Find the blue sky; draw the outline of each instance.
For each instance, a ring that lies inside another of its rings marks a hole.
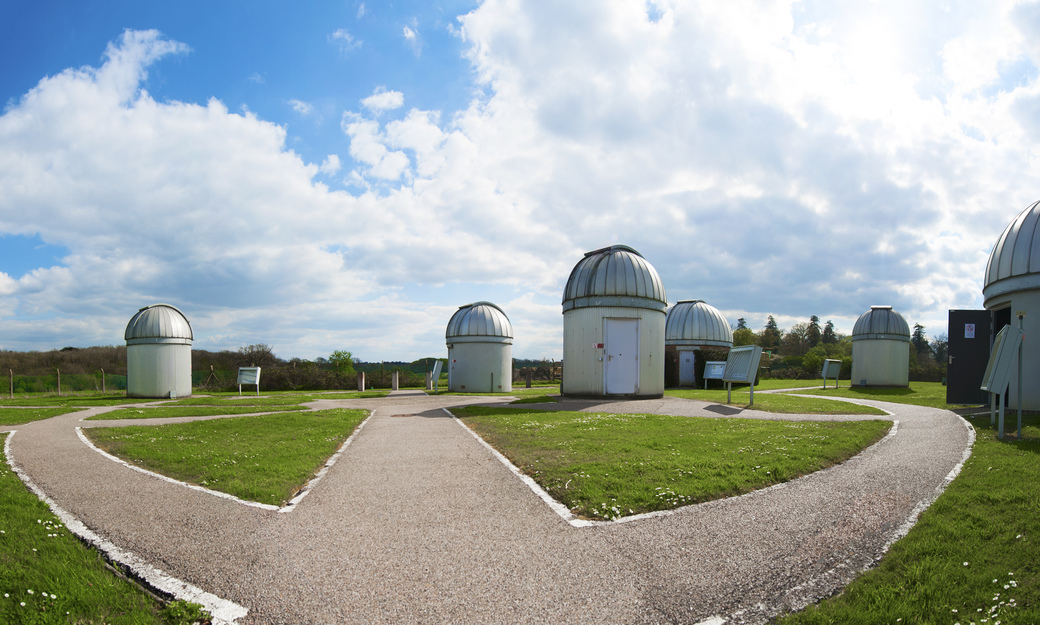
[[[698,298],[759,330],[771,314],[786,328],[817,315],[845,333],[872,304],[889,304],[932,336],[945,332],[947,309],[981,307],[982,276],[989,251],[1008,221],[1040,197],[1037,47],[1040,13],[1035,3],[673,2],[666,0],[588,2],[176,2],[42,2],[0,4],[0,184],[0,349],[35,350],[121,343],[125,324],[140,306],[163,301],[178,306],[191,320],[200,349],[230,349],[263,341],[282,357],[315,358],[345,348],[364,360],[407,360],[445,353],[443,330],[457,306],[484,299],[502,306],[515,326],[514,356],[559,358],[562,351],[561,292],[568,273],[584,252],[619,242],[638,249],[661,275],[671,302]]]

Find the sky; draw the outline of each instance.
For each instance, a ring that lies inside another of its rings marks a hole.
[[[198,349],[223,350],[264,342],[280,357],[312,359],[345,349],[362,361],[409,360],[445,354],[444,328],[457,307],[480,300],[497,303],[513,322],[515,358],[562,357],[562,291],[570,271],[586,252],[619,243],[638,250],[661,276],[670,303],[698,298],[758,331],[772,314],[783,329],[817,316],[845,334],[872,305],[889,305],[932,337],[946,332],[948,309],[982,309],[982,281],[988,254],[1007,223],[1040,197],[1040,4],[1033,2],[776,1],[674,2],[668,0],[304,2],[180,0],[176,2],[0,2],[0,351],[122,344],[126,324],[139,308],[159,302],[175,305],[189,317]]]

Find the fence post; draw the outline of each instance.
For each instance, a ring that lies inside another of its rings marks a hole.
[[[358,372],[358,391],[365,391],[365,374],[362,370],[362,372]]]
[[[102,393],[105,394],[106,392],[105,376],[105,372],[103,368],[101,369],[102,387]]]
[[[61,393],[60,369],[56,369],[57,373],[57,393],[60,397]]]
[[[13,369],[9,369],[10,387],[10,398],[12,399],[14,398],[13,391]]]
[[[399,372],[395,370],[392,374],[392,391],[399,391]]]

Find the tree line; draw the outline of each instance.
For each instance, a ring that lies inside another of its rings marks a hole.
[[[228,391],[237,389],[237,374],[239,367],[261,367],[261,387],[265,390],[356,390],[359,373],[364,373],[366,388],[391,388],[394,371],[398,373],[400,387],[424,387],[427,372],[432,372],[437,361],[442,362],[442,376],[447,375],[447,359],[435,357],[421,358],[411,362],[397,361],[365,362],[356,360],[349,350],[335,350],[328,355],[310,360],[299,358],[281,359],[269,344],[257,343],[231,350],[211,351],[192,348],[192,366],[193,386],[203,390]],[[61,388],[66,391],[117,390],[126,388],[127,346],[96,346],[87,348],[67,347],[53,350],[24,352],[0,350],[0,373],[13,375],[15,392],[44,392],[57,390],[59,372],[61,377]],[[561,363],[551,360],[514,359],[514,381],[525,381],[528,374],[536,381],[559,379]]]

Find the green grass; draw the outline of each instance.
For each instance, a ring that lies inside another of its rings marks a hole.
[[[84,433],[99,447],[133,464],[182,481],[221,491],[243,499],[274,505],[284,505],[302,487],[367,416],[364,410],[333,409],[313,412],[290,412],[268,415],[211,420],[158,426],[136,426],[84,429]]]
[[[909,388],[871,388],[842,386],[836,389],[832,388],[802,391],[798,393],[829,397],[846,397],[850,398],[876,400],[946,409],[958,408],[958,405],[947,405],[946,400],[946,386],[936,382],[910,382]]]
[[[731,402],[728,406],[741,409],[750,409],[768,412],[785,414],[847,414],[882,415],[887,413],[876,408],[833,400],[805,398],[776,393],[760,393],[757,386],[753,405],[750,403],[750,393],[746,386],[739,390],[733,390],[730,397]],[[673,397],[703,401],[726,405],[727,390],[667,389],[664,394]]]
[[[463,421],[577,515],[597,519],[609,519],[737,495],[785,481],[846,460],[885,435],[892,425],[890,421],[822,422],[793,422],[555,411],[526,412],[520,409],[467,407],[454,410]]]
[[[510,403],[511,405],[533,403],[556,403],[559,401],[558,397],[539,393],[537,394],[525,395],[518,399]]]
[[[117,394],[65,394],[61,395],[51,394],[27,394],[17,393],[13,399],[6,395],[0,395],[0,407],[17,406],[43,407],[50,406],[85,407],[110,406],[131,403],[140,403],[144,401],[154,401],[138,398],[128,398],[123,391]]]
[[[1015,423],[1006,423],[1005,441],[998,441],[988,414],[970,419],[978,432],[975,447],[961,474],[920,518],[908,535],[896,543],[878,565],[848,586],[842,594],[779,621],[784,624],[867,623],[926,623],[1027,624],[1040,623],[1040,426],[1040,418],[1032,414],[1023,424],[1023,440],[1015,441]]]
[[[0,408],[0,425],[18,425],[34,421],[46,419],[77,410],[74,408]]]
[[[98,553],[84,545],[66,529],[48,507],[29,491],[10,468],[4,457],[0,454],[0,622],[15,624],[24,623],[131,624],[192,623],[199,613],[189,605],[180,602],[164,608],[135,585],[115,575],[107,569]],[[6,436],[0,433],[0,446]]]
[[[281,412],[306,409],[300,405],[233,406],[222,405],[216,406],[162,406],[132,407],[123,408],[91,417],[86,421],[100,420],[144,419],[228,415],[236,415],[266,412]]]

